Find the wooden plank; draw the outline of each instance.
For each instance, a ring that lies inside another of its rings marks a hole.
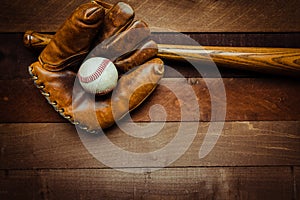
[[[239,168],[233,168],[169,168],[149,173],[134,174],[126,173],[110,169],[50,170],[12,170],[0,171],[0,184],[1,188],[0,199],[107,199],[293,199],[293,191],[291,169],[286,167],[261,167]]]
[[[218,116],[211,116],[212,108],[217,108],[211,106],[211,99],[210,95],[214,94],[214,102],[220,105],[226,105],[226,121],[259,120],[300,120],[300,96],[296,95],[300,88],[298,79],[276,78],[244,78],[236,79],[226,78],[222,79],[226,92],[226,100],[216,89],[210,93],[206,84],[213,86],[221,81],[218,79],[210,78],[205,80],[201,78],[191,78],[187,79],[181,78],[163,78],[155,91],[142,105],[132,112],[132,117],[135,122],[146,122],[150,121],[149,110],[154,105],[159,105],[165,108],[167,116],[166,121],[180,121],[183,116],[185,120],[192,121],[219,121]],[[0,122],[67,122],[57,114],[35,87],[30,79],[20,80],[0,80],[0,95],[1,99],[0,110]],[[161,121],[161,112],[152,112],[155,121]],[[196,115],[195,109],[199,109],[200,115]],[[180,102],[186,103],[185,107],[181,106]],[[193,99],[195,104],[190,104]],[[172,91],[176,91],[176,94]]]
[[[293,81],[290,82],[285,80],[275,79],[222,79],[226,92],[226,121],[261,120],[296,120],[300,119],[300,106],[296,103],[300,101],[300,97],[293,96],[299,91],[299,89],[296,82],[294,82],[296,88],[292,88]],[[200,111],[200,121],[217,121],[218,116],[211,116],[212,109],[211,104],[211,99],[210,95],[215,95],[213,100],[221,105],[224,100],[221,93],[209,92],[207,87],[206,87],[204,79],[191,78],[187,80],[183,79],[163,79],[160,84],[161,84],[149,98],[149,99],[144,105],[133,111],[132,118],[136,121],[150,121],[149,115],[146,114],[152,105],[160,105],[165,108],[167,115],[167,121],[180,121],[183,116],[190,121],[194,121],[195,117],[193,114],[195,108],[184,98],[187,93],[186,84],[191,84],[192,87],[198,99],[198,103]],[[183,96],[183,99],[178,99],[171,90],[164,87],[164,85],[171,86],[179,92],[175,95]],[[218,79],[206,79],[206,84],[211,86],[218,84]],[[185,102],[188,104],[186,109],[181,111],[178,101]],[[158,118],[161,114],[160,111],[157,115],[153,114],[153,116]],[[186,95],[190,99],[194,99],[190,95]],[[185,89],[177,89],[181,87]]]
[[[203,140],[207,133],[209,127],[216,127],[217,122],[211,123],[195,123],[189,122],[175,123],[167,122],[165,125],[161,123],[155,123],[154,130],[161,126],[163,127],[157,131],[141,131],[137,133],[136,129],[124,131],[117,127],[113,127],[105,131],[106,135],[110,141],[125,151],[129,152],[144,153],[155,151],[164,147],[172,141],[176,134],[186,134],[186,139],[174,142],[172,148],[166,150],[163,155],[159,160],[172,167],[202,166],[283,166],[300,165],[300,121],[291,122],[293,121],[285,122],[277,121],[275,122],[226,122],[218,140],[210,153],[206,157],[199,159],[199,153],[200,147],[203,146]],[[104,144],[103,136],[95,136],[87,137],[88,141],[84,140],[84,146],[75,129],[71,124],[67,123],[32,123],[18,124],[0,124],[0,144],[1,148],[0,167],[1,169],[58,168],[108,168],[102,163],[105,159],[116,158],[111,148],[102,148]],[[98,153],[93,155],[104,157],[98,157],[100,161],[96,160],[85,147],[95,144],[91,142],[95,142],[101,146]],[[129,133],[139,135],[147,133],[154,135],[148,138],[139,138],[128,135]],[[169,163],[168,159],[174,158],[174,153],[178,153],[180,149],[182,156],[173,163]],[[152,154],[147,161],[151,162],[152,167],[161,165],[157,164]],[[185,133],[177,133],[179,126],[186,127]],[[209,138],[218,136],[217,132],[209,133]],[[133,161],[127,165],[133,167],[140,166]],[[115,163],[115,167],[121,167],[125,165],[119,163]],[[196,135],[194,139],[186,140],[195,133]],[[138,123],[137,126],[145,126],[150,124]],[[145,161],[141,166],[150,167]],[[186,151],[181,152],[182,148],[187,148]]]
[[[299,199],[300,197],[300,167],[296,166],[298,167],[294,167],[294,191],[295,191],[294,195],[294,199]]]
[[[37,59],[37,53],[31,51],[25,47],[24,47],[21,33],[7,34],[0,33],[0,64],[1,68],[0,69],[1,71],[0,80],[13,79],[27,78],[29,77],[28,72],[28,66]]]
[[[3,86],[0,86],[0,95],[1,99],[0,108],[0,122],[5,122],[3,121],[12,122],[65,122],[68,120],[65,120],[59,115],[55,111],[48,103],[46,99],[42,96],[36,87],[34,86],[33,81],[29,79],[18,79],[11,81],[0,81],[0,82],[4,84]]]
[[[286,1],[282,0],[276,1],[262,1],[258,0],[248,1],[244,0],[240,1],[216,1],[212,0],[204,1],[198,1],[184,0],[180,1],[156,0],[149,1],[125,0],[125,2],[129,2],[136,11],[136,18],[144,20],[152,27],[161,27],[166,29],[170,29],[182,32],[300,32],[300,12],[298,8],[300,7],[300,2],[297,0]],[[12,2],[8,0],[4,0],[1,5],[0,24],[0,32],[23,32],[28,29],[32,29],[40,31],[52,32],[55,31],[71,12],[79,5],[86,2],[85,0],[74,0],[70,1],[54,0],[43,2],[36,0],[27,1],[25,5],[22,0],[16,0]],[[106,2],[114,3],[120,0],[109,0]]]

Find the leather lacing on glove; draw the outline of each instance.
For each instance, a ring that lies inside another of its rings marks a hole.
[[[58,108],[57,106],[57,102],[55,101],[51,101],[49,98],[51,94],[49,93],[51,92],[45,92],[44,90],[45,86],[42,84],[37,84],[36,81],[39,80],[37,76],[32,73],[32,69],[33,69],[30,65],[28,68],[29,74],[30,74],[32,79],[34,82],[35,86],[39,89],[40,89],[41,94],[45,97],[49,104],[52,105],[55,110],[56,111],[63,117],[68,120],[73,124],[75,125],[79,125],[81,123],[72,120],[72,117],[69,115],[65,115],[64,113],[64,109],[62,108]],[[81,127],[82,129],[87,130],[87,127]]]

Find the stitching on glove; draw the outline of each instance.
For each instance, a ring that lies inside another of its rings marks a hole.
[[[71,123],[75,125],[77,125],[77,127],[87,132],[88,133],[95,134],[98,132],[95,130],[89,130],[89,127],[82,124],[76,121],[72,120],[72,117],[69,115],[65,115],[64,113],[64,109],[62,108],[59,109],[57,106],[57,102],[55,101],[51,101],[49,97],[51,96],[50,92],[46,92],[42,89],[45,89],[45,86],[42,84],[37,84],[36,81],[38,80],[38,76],[32,72],[33,68],[32,66],[29,66],[28,69],[30,75],[33,81],[35,86],[40,90],[41,94],[45,97],[48,102],[62,117],[66,119]]]
[[[32,68],[33,70],[32,66],[29,66],[28,69],[29,73],[33,80],[35,85],[40,91],[42,95],[46,98],[49,104],[53,106],[55,110],[61,114],[64,118],[68,120],[73,124],[78,124],[78,122],[75,122],[73,121],[71,116],[69,115],[65,115],[64,113],[64,109],[62,108],[58,108],[57,106],[57,102],[55,101],[51,101],[49,98],[51,94],[49,93],[51,92],[46,92],[42,89],[45,89],[45,87],[42,83],[42,85],[37,84],[36,81],[38,80],[38,76],[34,74],[33,75]]]

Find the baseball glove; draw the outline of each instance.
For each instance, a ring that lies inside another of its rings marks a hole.
[[[138,20],[134,22],[134,11],[127,3],[120,2],[112,6],[102,1],[94,1],[79,6],[61,26],[53,37],[49,37],[49,42],[38,57],[38,61],[33,63],[29,67],[29,72],[37,87],[57,112],[72,123],[89,132],[95,133],[99,130],[107,128],[114,124],[114,122],[120,119],[138,106],[153,92],[164,73],[164,64],[159,58],[155,58],[157,51],[157,46],[155,42],[149,39],[150,31],[145,22]],[[113,62],[121,74],[116,87],[113,92],[105,96],[97,97],[86,92],[79,85],[76,77],[80,65],[87,56],[92,57],[96,56],[108,58]],[[24,43],[28,46],[34,42],[30,36],[31,32],[26,32],[24,36]]]

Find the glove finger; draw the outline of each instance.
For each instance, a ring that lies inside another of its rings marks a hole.
[[[44,68],[50,71],[58,71],[63,69],[71,65],[76,64],[82,61],[89,51],[91,47],[93,41],[96,36],[103,21],[105,12],[103,8],[97,4],[93,3],[87,3],[78,7],[59,29],[53,38],[43,51],[39,57],[39,60],[42,64]]]
[[[131,71],[130,71],[120,78],[118,87],[115,90],[112,96],[112,105],[114,114],[118,119],[123,117],[126,113],[133,110],[145,100],[153,91],[162,77],[164,73],[164,65],[162,59],[156,58],[147,62]]]
[[[103,27],[100,32],[98,37],[96,40],[95,45],[99,44],[100,43],[106,39],[111,37],[116,34],[121,32],[122,31],[133,21],[134,15],[134,11],[131,7],[131,6],[123,2],[118,2],[118,3],[114,5],[111,9],[107,11],[104,18]],[[100,2],[96,2],[97,4]]]
[[[73,109],[75,122],[80,124],[80,128],[93,132],[101,127],[103,129],[107,128],[114,124],[118,120],[119,120],[142,103],[153,91],[156,88],[157,84],[162,77],[164,72],[164,67],[163,62],[157,58],[149,61],[131,71],[120,78],[118,84],[110,98],[105,99],[101,99],[95,102],[93,98],[85,93],[79,86],[75,96],[73,96]]]
[[[158,47],[156,43],[152,40],[150,40],[144,43],[135,50],[132,54],[126,55],[117,59],[114,63],[118,70],[122,72],[126,72],[135,67],[141,65],[141,64],[157,55],[158,51]]]
[[[107,58],[111,60],[111,61],[115,61],[117,58],[129,53],[133,51],[133,49],[137,47],[141,42],[150,36],[150,31],[145,22],[141,21],[134,21],[127,30],[122,32],[122,33],[115,35],[110,38],[107,39],[100,44],[95,47],[92,51],[88,57],[93,57],[98,56]]]

